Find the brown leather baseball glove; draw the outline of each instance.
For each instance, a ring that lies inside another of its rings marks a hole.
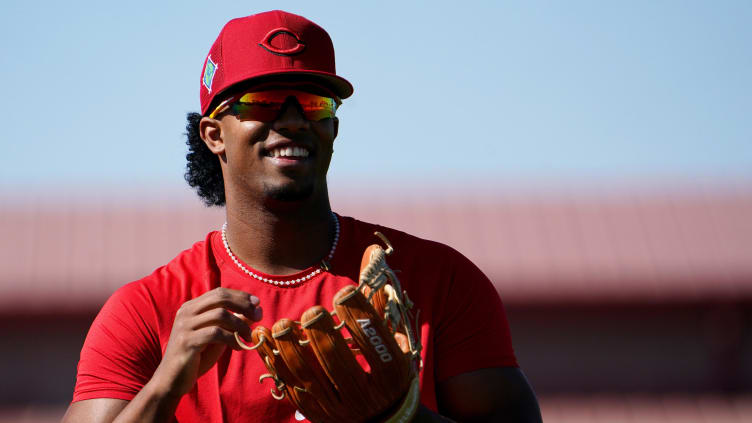
[[[368,247],[363,256],[359,285],[343,287],[333,298],[334,311],[330,312],[319,304],[305,311],[298,322],[288,319],[281,319],[274,324],[271,331],[261,325],[252,331],[253,347],[245,346],[239,338],[238,343],[246,349],[256,349],[269,371],[258,380],[273,379],[275,386],[271,391],[273,397],[280,400],[287,397],[307,419],[313,422],[409,422],[419,406],[419,389],[420,345],[412,328],[410,310],[412,305],[394,273],[386,264],[385,257],[394,250],[384,236],[376,232],[387,246],[387,251],[375,244]],[[342,335],[343,326],[350,336]],[[356,356],[360,354],[363,358],[360,363]]]

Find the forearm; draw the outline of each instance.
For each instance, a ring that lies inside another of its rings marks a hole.
[[[463,422],[476,422],[497,421],[519,423],[540,423],[542,419],[536,397],[523,372],[517,366],[483,369],[458,375],[440,383],[437,388],[438,409],[441,414]]]
[[[170,422],[173,418],[178,404],[183,394],[171,392],[170,386],[162,381],[155,372],[155,375],[117,416],[113,423],[140,422]]]
[[[493,421],[508,422],[531,423],[541,423],[541,418],[540,411],[536,402],[521,404],[517,408],[510,410],[498,410],[492,415],[468,417],[468,420],[464,419],[461,421],[473,421],[482,422]],[[412,422],[415,423],[454,423],[457,421],[439,414],[421,405]]]
[[[417,413],[412,421],[414,423],[454,423],[454,421],[446,417],[440,415],[434,412],[421,404],[418,409]]]

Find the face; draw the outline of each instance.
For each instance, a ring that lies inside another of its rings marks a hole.
[[[200,129],[202,136],[210,149],[220,158],[228,201],[233,197],[250,197],[265,202],[272,201],[290,203],[316,199],[327,195],[326,177],[333,150],[333,142],[337,134],[338,122],[336,118],[329,118],[318,121],[308,121],[295,100],[289,99],[276,119],[270,122],[240,119],[233,114],[224,113],[213,119],[203,118]],[[292,88],[317,94],[326,94],[317,90],[315,86],[301,85]]]

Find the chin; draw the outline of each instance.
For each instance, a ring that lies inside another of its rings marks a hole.
[[[267,198],[281,202],[300,202],[308,199],[312,196],[314,189],[313,184],[300,185],[294,184],[275,186],[264,184],[264,192]]]

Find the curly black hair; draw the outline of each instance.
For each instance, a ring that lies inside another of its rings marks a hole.
[[[193,112],[187,114],[186,132],[188,151],[186,156],[187,162],[187,168],[184,177],[188,184],[196,190],[198,195],[207,206],[225,206],[225,196],[223,176],[218,158],[207,147],[199,135],[199,124],[203,115]]]

